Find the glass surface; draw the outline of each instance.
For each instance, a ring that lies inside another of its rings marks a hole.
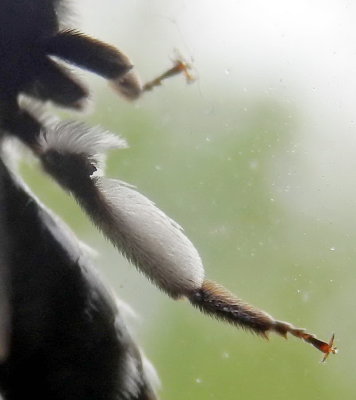
[[[334,331],[340,352],[321,365],[322,353],[292,337],[286,341],[272,334],[269,342],[200,314],[184,301],[174,302],[155,288],[106,242],[85,217],[78,206],[34,166],[23,168],[26,179],[42,201],[60,214],[79,236],[99,252],[96,263],[121,298],[133,306],[139,317],[133,322],[135,334],[156,367],[162,381],[161,398],[172,400],[225,399],[347,400],[356,398],[355,373],[355,251],[356,83],[356,5],[349,1],[265,1],[157,0],[153,1],[81,0],[76,3],[76,14],[70,19],[86,33],[116,45],[130,55],[144,82],[171,66],[177,49],[193,66],[197,81],[187,86],[183,76],[173,77],[135,103],[127,103],[115,95],[102,79],[80,72],[81,77],[90,84],[93,99],[90,114],[71,114],[56,110],[64,118],[79,118],[119,133],[129,141],[130,149],[112,152],[108,160],[107,175],[121,179],[134,185],[181,225],[202,256],[208,277],[221,283],[247,301],[267,311],[275,317],[305,328],[327,341]]]

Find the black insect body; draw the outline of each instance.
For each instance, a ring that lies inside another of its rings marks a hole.
[[[6,399],[24,399],[33,396],[37,399],[103,399],[132,399],[153,400],[155,396],[150,381],[150,375],[147,362],[131,338],[114,297],[101,281],[84,251],[74,236],[59,219],[51,214],[0,161],[3,195],[1,211],[5,216],[3,224],[9,243],[7,255],[7,264],[11,272],[11,291],[10,302],[13,309],[10,351],[6,361],[0,365],[0,387]]]
[[[21,139],[32,147],[36,147],[36,142],[40,129],[40,125],[32,115],[19,107],[18,100],[19,94],[27,94],[44,101],[50,100],[59,105],[76,109],[81,108],[88,94],[87,90],[68,69],[54,60],[52,55],[93,72],[111,81],[112,85],[122,94],[131,99],[139,96],[141,90],[140,85],[132,72],[128,73],[132,66],[128,57],[115,48],[74,30],[67,29],[61,30],[58,16],[62,2],[54,0],[0,0],[0,54],[1,58],[0,69],[0,125],[3,131],[7,131]]]
[[[0,142],[2,148],[8,137],[15,137],[27,145],[39,159],[44,170],[60,185],[73,196],[94,223],[113,244],[142,272],[155,284],[173,298],[185,297],[201,311],[264,336],[271,330],[285,337],[289,333],[310,343],[325,353],[336,352],[333,347],[301,329],[280,321],[240,300],[216,283],[206,280],[203,265],[198,252],[179,226],[154,205],[151,201],[124,182],[103,177],[103,156],[107,151],[126,146],[124,139],[98,128],[92,128],[77,122],[62,122],[46,117],[43,110],[32,101],[19,100],[23,94],[44,102],[49,100],[61,106],[79,109],[88,95],[87,89],[52,56],[104,76],[126,98],[132,100],[161,83],[162,79],[180,71],[187,72],[187,65],[181,62],[142,88],[127,56],[112,47],[73,30],[63,28],[61,18],[65,3],[58,0],[0,0]],[[155,396],[147,362],[130,338],[116,303],[96,274],[73,234],[30,193],[5,163],[4,151],[1,149],[0,172],[0,249],[3,253],[0,262],[1,294],[0,299],[0,315],[7,315],[0,327],[0,390],[7,400],[16,400],[31,395],[41,399],[60,399],[153,400]]]

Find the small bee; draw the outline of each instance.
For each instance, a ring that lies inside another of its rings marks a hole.
[[[180,59],[166,72],[142,86],[129,58],[119,50],[73,29],[63,28],[64,0],[0,0],[0,144],[2,149],[7,137],[15,137],[28,146],[39,160],[44,170],[66,191],[71,194],[97,227],[124,255],[160,289],[174,299],[185,298],[202,312],[265,337],[271,330],[285,337],[289,333],[311,344],[327,355],[336,352],[332,341],[327,343],[288,323],[276,320],[268,314],[246,303],[218,284],[206,279],[203,264],[199,254],[180,226],[169,218],[146,197],[124,182],[106,178],[103,173],[103,156],[108,150],[126,147],[125,140],[109,132],[74,121],[61,121],[46,117],[43,108],[33,101],[19,101],[22,94],[43,103],[49,101],[63,107],[81,110],[88,95],[88,90],[64,65],[69,63],[102,76],[126,99],[135,100],[170,76],[183,73],[189,83],[194,80],[188,63]],[[0,325],[0,389],[6,400],[16,400],[31,396],[42,399],[155,400],[154,370],[130,337],[120,308],[107,287],[101,281],[82,245],[61,221],[42,205],[7,164],[3,149],[0,155],[0,235],[7,240],[0,240],[0,276],[1,280],[0,315],[7,315]]]

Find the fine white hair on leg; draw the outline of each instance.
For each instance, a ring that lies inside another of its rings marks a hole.
[[[122,138],[98,126],[92,127],[89,126],[84,123],[76,121],[65,121],[58,124],[52,128],[47,129],[43,131],[39,140],[43,152],[54,150],[62,153],[79,154],[86,154],[92,158],[100,154],[106,153],[108,150],[117,148],[121,149],[127,147],[127,142]]]
[[[80,122],[66,122],[58,124],[55,128],[44,131],[40,138],[41,158],[44,168],[63,186],[70,191],[94,222],[121,252],[131,261],[151,280],[160,288],[174,298],[188,296],[194,291],[201,287],[204,280],[204,270],[201,259],[195,247],[185,235],[182,228],[159,209],[154,203],[127,184],[118,180],[102,178],[97,172],[103,153],[112,148],[122,148],[127,144],[118,137],[99,128],[91,128]]]
[[[146,197],[123,182],[114,179],[92,178],[100,194],[100,199],[106,212],[104,213],[94,214],[94,221],[120,250],[143,272],[162,289],[173,297],[183,296],[200,287],[204,280],[204,270],[201,259],[195,247],[183,232],[182,228],[159,209]]]
[[[105,163],[105,153],[112,149],[122,149],[128,147],[125,139],[98,126],[94,127],[90,127],[84,123],[76,121],[66,121],[58,123],[53,126],[49,126],[41,132],[39,139],[39,143],[42,153],[53,151],[63,154],[70,155],[80,155],[86,157],[97,168],[93,175],[103,175]]]

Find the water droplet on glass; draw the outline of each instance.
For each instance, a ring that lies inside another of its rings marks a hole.
[[[255,170],[259,167],[259,163],[258,160],[251,160],[249,163],[249,165],[250,169]]]
[[[304,292],[302,296],[302,300],[305,302],[308,302],[310,298],[310,296],[308,292]]]

